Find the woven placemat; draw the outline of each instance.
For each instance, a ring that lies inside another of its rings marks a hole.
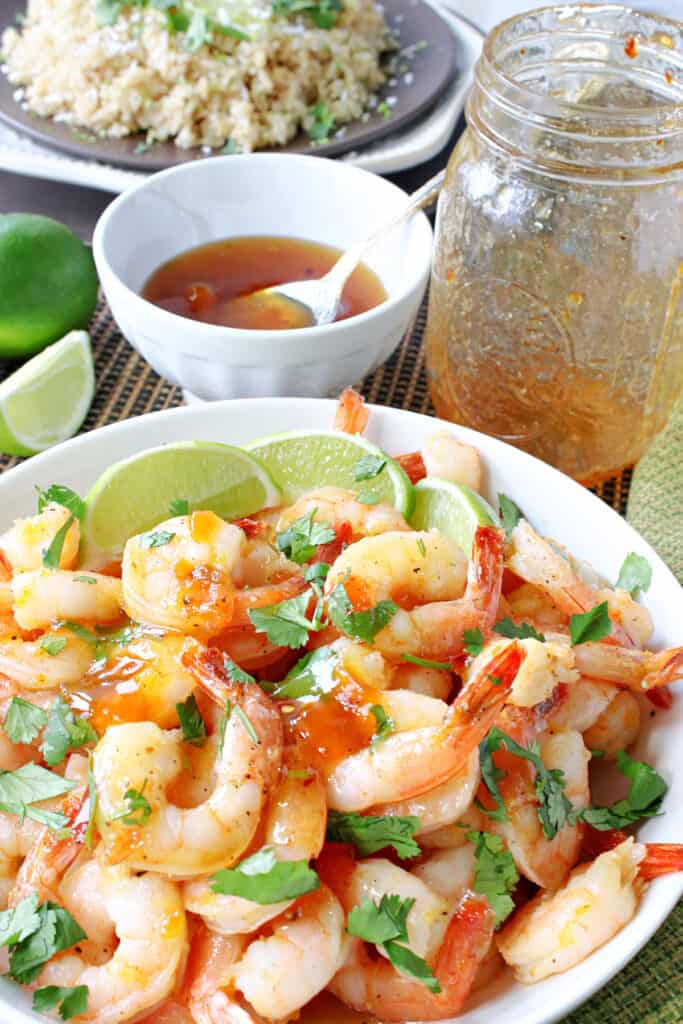
[[[683,997],[680,990],[683,973],[683,907],[682,903],[641,953],[605,989],[565,1020],[564,1024],[603,1024],[608,1021],[618,1024],[680,1024],[683,1020]],[[97,385],[94,400],[82,429],[86,431],[137,415],[181,405],[183,401],[180,389],[161,378],[127,343],[114,323],[107,307],[100,302],[91,326]],[[412,331],[384,364],[362,382],[360,389],[368,401],[434,415],[427,387],[422,339],[426,320],[426,301],[419,311]],[[595,489],[598,495],[621,514],[625,513],[632,472],[628,469]],[[0,457],[0,472],[21,460],[15,458]],[[15,367],[0,361],[0,381]]]

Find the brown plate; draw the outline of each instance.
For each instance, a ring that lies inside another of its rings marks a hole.
[[[396,131],[415,120],[439,99],[455,75],[457,42],[449,25],[424,0],[384,0],[385,17],[390,28],[398,33],[401,50],[420,44],[406,62],[413,76],[397,73],[377,92],[378,104],[389,100],[390,118],[376,110],[342,127],[327,143],[312,144],[303,132],[287,145],[269,151],[301,153],[332,156],[363,147]],[[144,150],[144,133],[120,139],[101,137],[37,115],[24,108],[14,97],[17,87],[11,84],[4,74],[0,74],[0,119],[15,129],[48,146],[82,157],[143,171],[157,171],[192,160],[205,158],[209,153],[198,148],[183,151],[172,142],[156,143]],[[25,11],[27,0],[0,0],[0,32],[16,23],[16,17]]]

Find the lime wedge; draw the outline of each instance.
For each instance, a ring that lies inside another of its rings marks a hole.
[[[0,452],[15,455],[33,455],[71,437],[77,432],[86,416],[94,394],[94,370],[89,336],[84,330],[70,332],[27,362],[0,384]]]
[[[128,537],[147,530],[173,515],[172,502],[185,499],[190,510],[197,509],[210,510],[225,518],[234,519],[251,514],[263,508],[281,503],[281,495],[266,469],[254,458],[242,450],[219,443],[191,441],[170,444],[147,450],[111,466],[98,480],[87,495],[84,523],[85,559],[92,563],[96,558],[120,554]]]
[[[361,437],[334,431],[298,430],[270,436],[252,442],[245,447],[264,464],[282,490],[284,502],[291,503],[305,492],[325,486],[334,486],[378,497],[381,502],[395,506],[407,519],[411,515],[414,503],[413,487],[403,469],[383,451]],[[354,468],[360,459],[366,456],[374,456],[387,462],[377,476],[359,481],[355,479]]]
[[[486,525],[500,527],[499,517],[486,500],[468,487],[436,478],[424,478],[415,487],[415,505],[411,523],[414,528],[420,530],[435,528],[455,543],[469,556],[477,526]]]

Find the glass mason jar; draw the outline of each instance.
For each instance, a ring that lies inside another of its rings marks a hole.
[[[468,128],[452,154],[438,207],[426,342],[429,386],[438,414],[522,447],[584,482],[593,484],[635,461],[664,422],[683,380],[683,24],[610,4],[544,8],[510,19],[493,30],[485,42],[467,108]]]

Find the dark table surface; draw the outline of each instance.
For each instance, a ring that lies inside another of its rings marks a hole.
[[[65,223],[85,241],[90,242],[95,224],[100,215],[114,197],[108,192],[0,171],[0,213],[13,212],[30,212],[50,216]],[[408,192],[413,191],[444,166],[453,147],[464,126],[464,119],[460,118],[448,145],[429,161],[403,172],[385,176]]]

